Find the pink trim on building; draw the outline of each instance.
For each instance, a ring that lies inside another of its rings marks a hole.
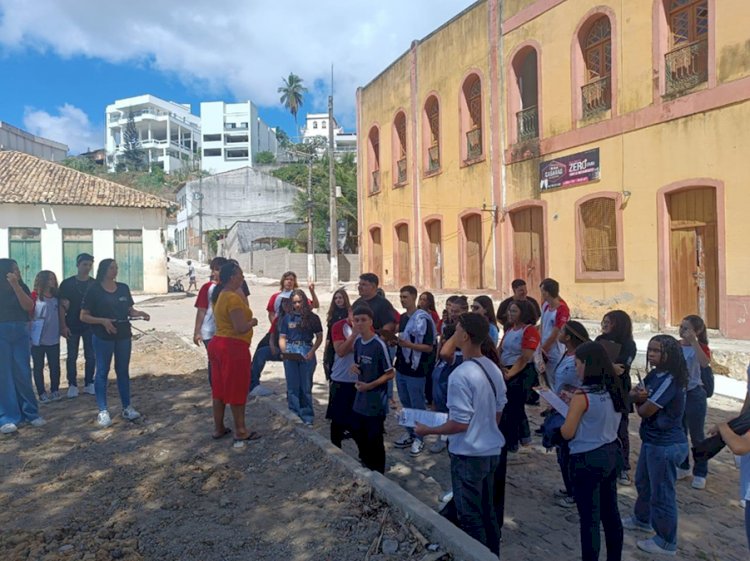
[[[567,0],[538,0],[502,22],[502,33],[506,34],[524,25]]]
[[[489,54],[489,71],[490,75],[489,84],[489,116],[490,130],[488,136],[490,140],[489,153],[491,172],[491,185],[494,205],[498,212],[494,213],[493,232],[495,271],[495,286],[497,290],[503,290],[503,266],[504,258],[501,241],[501,225],[498,219],[498,213],[504,201],[502,201],[502,171],[504,150],[502,145],[501,130],[500,69],[500,62],[502,55],[500,51],[500,0],[489,0],[488,11],[489,39],[490,43]]]
[[[415,226],[420,224],[421,204],[421,176],[419,172],[421,163],[420,156],[418,126],[418,103],[417,96],[418,82],[417,53],[418,41],[412,41],[410,55],[410,94],[411,114],[410,118],[411,124],[411,153],[409,157],[409,147],[407,147],[407,162],[411,162],[413,218]],[[423,280],[421,274],[418,255],[422,254],[422,241],[420,228],[414,227],[414,261],[415,265],[414,274],[417,283],[421,284]]]

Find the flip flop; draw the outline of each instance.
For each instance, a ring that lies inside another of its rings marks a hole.
[[[235,438],[233,441],[233,447],[238,448],[245,446],[247,442],[257,440],[261,438],[261,435],[257,432],[253,431],[245,438]]]
[[[225,426],[224,431],[221,435],[212,435],[212,439],[217,440],[221,439],[225,436],[231,433],[232,433],[232,429],[226,427]]]

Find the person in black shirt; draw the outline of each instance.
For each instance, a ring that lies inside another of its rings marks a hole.
[[[395,310],[390,302],[384,297],[378,294],[379,277],[372,273],[364,273],[359,277],[358,290],[360,297],[353,305],[364,303],[372,310],[373,318],[373,328],[377,334],[387,341],[391,341],[396,330],[395,316]]]
[[[539,303],[532,297],[528,296],[527,283],[522,279],[514,279],[511,284],[513,295],[507,298],[500,303],[497,312],[497,319],[505,328],[510,325],[507,313],[509,305],[514,301],[526,301],[530,303],[536,315],[535,324],[541,316],[541,309]]]
[[[42,426],[45,422],[38,414],[38,403],[34,394],[30,362],[30,350],[31,344],[28,324],[34,305],[28,288],[21,279],[19,268],[15,260],[2,258],[0,264],[0,434],[16,433],[19,424],[23,421],[28,421],[34,426]]]
[[[129,364],[132,345],[132,335],[129,319],[139,317],[150,321],[149,314],[136,310],[129,288],[126,284],[115,281],[119,267],[114,259],[105,259],[100,262],[97,270],[96,281],[86,292],[81,305],[81,322],[92,325],[94,350],[96,358],[95,391],[99,411],[97,422],[100,427],[108,427],[111,423],[111,418],[107,408],[107,379],[113,355],[118,388],[123,408],[122,417],[128,420],[136,420],[140,415],[130,404]]]
[[[94,257],[86,253],[77,255],[77,274],[66,279],[60,284],[58,294],[60,301],[60,325],[61,335],[66,338],[67,346],[66,371],[68,384],[68,398],[77,397],[79,393],[77,385],[77,361],[81,340],[83,345],[85,363],[84,376],[84,393],[94,395],[95,358],[93,348],[91,327],[80,320],[81,303],[86,292],[95,281],[89,276],[92,269]]]

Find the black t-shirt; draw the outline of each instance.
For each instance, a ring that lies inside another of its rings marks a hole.
[[[637,348],[635,342],[632,340],[622,343],[607,335],[603,334],[596,337],[595,341],[608,340],[621,345],[617,358],[612,362],[616,364],[620,364],[625,368],[621,378],[625,392],[629,392],[632,387],[632,382],[630,376],[631,365],[635,358],[637,353]]]
[[[425,377],[430,373],[435,362],[435,351],[434,347],[435,341],[435,334],[433,328],[433,323],[429,318],[426,322],[426,330],[421,344],[429,345],[433,346],[433,350],[429,352],[422,352],[416,369],[412,368],[411,360],[407,361],[404,355],[404,348],[400,346],[396,346],[396,358],[395,365],[396,371],[404,375],[415,377]],[[399,333],[403,333],[411,316],[402,313],[399,323]],[[415,343],[414,337],[409,337],[410,342]]]
[[[111,293],[105,290],[99,282],[95,282],[86,293],[81,304],[81,308],[87,310],[95,318],[106,318],[114,320],[117,331],[116,335],[108,334],[104,326],[96,324],[92,326],[93,334],[101,339],[110,340],[117,340],[126,339],[132,336],[130,324],[128,321],[129,311],[134,304],[129,287],[123,283],[116,283],[116,290]]]
[[[382,296],[377,295],[369,300],[360,297],[354,304],[355,305],[362,303],[367,304],[371,309],[373,313],[373,329],[377,331],[383,328],[383,326],[389,323],[395,323],[395,310],[390,302]]]
[[[58,295],[60,299],[64,299],[69,302],[69,306],[65,316],[67,326],[73,332],[78,333],[86,330],[89,326],[80,321],[80,316],[81,304],[86,293],[91,286],[97,282],[92,277],[84,281],[80,281],[74,276],[64,279],[60,286]]]
[[[509,321],[507,317],[508,306],[516,299],[512,296],[502,301],[499,306],[497,312],[497,320],[502,324],[505,330],[509,325]],[[527,302],[531,305],[536,315],[535,324],[541,316],[541,309],[537,301],[532,296],[527,296],[525,300]]]
[[[5,279],[1,279],[6,285],[0,292],[0,322],[26,322],[30,321],[30,314],[22,308],[15,293]],[[18,283],[26,295],[30,295],[29,289],[23,282]]]

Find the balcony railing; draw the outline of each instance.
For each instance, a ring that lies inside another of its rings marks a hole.
[[[582,115],[584,119],[591,117],[611,109],[611,81],[609,76],[605,76],[597,79],[581,87],[582,101]]]
[[[397,161],[397,184],[402,184],[406,183],[407,179],[407,160],[405,156]]]
[[[472,160],[481,157],[482,153],[482,132],[481,128],[476,128],[466,133],[467,141],[467,159]]]
[[[517,119],[518,141],[523,141],[538,138],[539,134],[538,121],[538,109],[535,105],[516,113]]]
[[[666,94],[675,94],[684,92],[708,80],[708,39],[702,39],[673,50],[665,55],[666,73]]]
[[[380,171],[378,170],[374,170],[371,175],[372,179],[371,188],[371,192],[374,193],[380,191]]]
[[[439,145],[433,145],[428,150],[428,172],[433,172],[437,171],[440,167],[440,158]]]

